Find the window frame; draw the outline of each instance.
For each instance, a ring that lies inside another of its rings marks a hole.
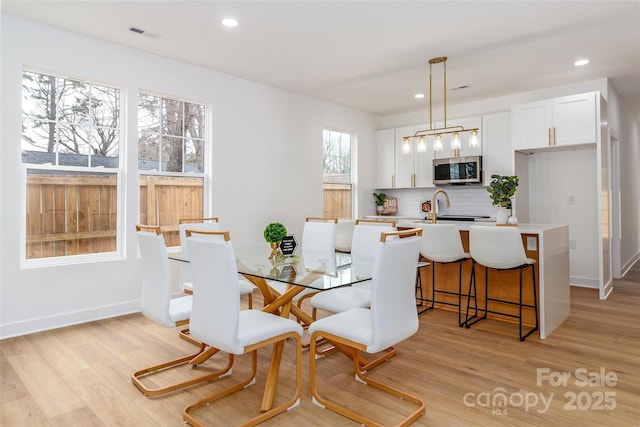
[[[119,112],[117,129],[119,133],[118,150],[118,168],[106,168],[99,166],[77,166],[30,163],[25,163],[20,160],[21,165],[20,182],[20,204],[21,208],[20,231],[20,247],[19,268],[24,270],[29,269],[120,260],[124,258],[124,226],[125,216],[123,178],[123,164],[125,160],[124,154],[126,146],[125,108],[126,94],[125,88],[121,85],[54,71],[45,70],[34,67],[22,66],[22,73],[35,73],[63,79],[75,80],[87,84],[107,87],[119,90]],[[115,251],[101,252],[86,254],[57,256],[27,259],[27,217],[26,213],[27,205],[27,178],[29,170],[88,173],[93,174],[115,175],[116,181],[116,204]],[[23,108],[21,103],[20,110],[20,119],[21,125],[25,118],[32,119],[29,117],[25,117]],[[20,156],[23,152],[21,130],[20,135]],[[59,154],[56,150],[56,160]]]
[[[136,106],[139,106],[139,96],[144,95],[153,96],[161,99],[168,99],[174,101],[199,105],[205,107],[204,120],[205,129],[202,140],[203,144],[203,159],[202,172],[180,172],[156,170],[150,170],[140,169],[136,165],[136,170],[137,182],[139,183],[142,176],[174,177],[193,178],[201,178],[203,182],[202,218],[212,216],[212,196],[210,192],[212,177],[212,162],[211,158],[213,149],[212,136],[212,115],[213,109],[210,103],[186,97],[182,97],[145,89],[139,89],[136,95]],[[140,222],[141,207],[140,192],[138,192],[136,213],[138,222]],[[139,153],[139,123],[136,121],[136,153]],[[168,246],[170,251],[179,250],[179,246]],[[140,160],[139,155],[136,155],[136,161]],[[160,117],[161,125],[162,127],[162,117]],[[183,165],[185,165],[185,161],[183,157]]]
[[[335,128],[327,126],[323,126],[322,141],[323,163],[324,161],[325,145],[325,140],[324,136],[325,132],[337,132],[337,133],[349,135],[350,141],[350,169],[349,180],[348,182],[326,181],[324,177],[325,173],[323,164],[323,175],[322,179],[323,191],[323,214],[325,211],[324,196],[326,184],[344,184],[350,186],[350,213],[349,217],[341,218],[339,219],[353,219],[357,217],[356,210],[357,212],[356,201],[356,182],[355,178],[357,169],[357,165],[355,159],[357,135],[355,132]]]

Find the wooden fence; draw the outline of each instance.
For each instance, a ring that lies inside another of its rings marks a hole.
[[[323,216],[328,217],[346,218],[348,219],[352,218],[352,199],[351,184],[325,183],[323,186]]]
[[[26,235],[26,259],[110,252],[116,251],[117,195],[115,175],[67,175],[30,174],[27,178]],[[203,178],[141,176],[140,181],[140,223],[161,226],[168,246],[179,245],[178,223],[180,218],[195,218],[203,216]]]
[[[29,174],[27,178],[26,233],[26,255],[27,259],[111,252],[116,251],[117,200],[116,175],[75,175]],[[140,179],[140,224],[161,225],[167,246],[179,246],[179,219],[184,218],[200,218],[203,214],[203,178],[152,176],[142,175]],[[351,184],[324,184],[324,215],[330,217],[351,218]]]

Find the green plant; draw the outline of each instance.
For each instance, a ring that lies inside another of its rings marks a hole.
[[[503,176],[494,174],[487,190],[490,194],[490,197],[494,205],[500,206],[508,209],[512,209],[512,199],[514,196],[519,183],[519,178],[516,176]]]
[[[387,197],[385,193],[373,193],[374,199],[375,197],[375,202],[377,206],[383,206],[385,201]]]
[[[280,242],[287,234],[287,230],[285,226],[280,223],[275,222],[273,223],[269,223],[265,228],[263,234],[266,242],[273,243]]]

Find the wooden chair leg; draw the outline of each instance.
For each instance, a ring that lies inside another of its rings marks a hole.
[[[293,338],[296,344],[296,388],[293,397],[284,403],[262,413],[241,424],[241,426],[253,426],[279,414],[298,405],[302,387],[302,352],[300,336],[295,333],[291,333],[285,335],[282,339]],[[183,419],[188,423],[194,427],[206,427],[194,417],[193,412],[198,409],[224,397],[241,390],[254,383],[257,370],[257,347],[251,350],[252,358],[252,368],[249,376],[244,379],[240,382],[219,392],[198,401],[186,407],[183,411]]]
[[[366,384],[376,388],[384,392],[391,394],[416,406],[417,408],[396,425],[401,426],[407,426],[422,416],[425,412],[425,404],[421,400],[414,396],[395,388],[373,380],[365,376],[361,365],[359,364],[360,354],[363,349],[360,344],[343,339],[327,334],[327,339],[331,341],[340,342],[340,345],[349,349],[350,356],[353,360],[354,371],[357,379]],[[380,423],[363,415],[357,413],[328,399],[323,397],[318,393],[317,386],[317,379],[316,360],[315,356],[316,346],[315,342],[321,335],[317,332],[312,335],[310,357],[310,385],[313,403],[330,410],[364,425],[373,426],[380,426]]]
[[[219,378],[227,374],[231,369],[233,362],[233,355],[230,355],[226,366],[218,371],[185,381],[173,384],[168,386],[156,388],[151,388],[143,384],[141,379],[152,374],[172,368],[185,365],[204,353],[207,346],[202,343],[200,349],[197,353],[153,366],[134,372],[131,378],[132,383],[146,396],[157,396],[188,387],[197,384]]]

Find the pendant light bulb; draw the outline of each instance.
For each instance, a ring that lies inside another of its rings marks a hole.
[[[419,138],[419,142],[417,148],[417,152],[424,153],[427,151],[427,147],[426,143],[425,136],[420,136]]]
[[[451,145],[452,150],[457,150],[461,148],[460,137],[459,133],[458,132],[454,132],[452,140]]]
[[[477,136],[477,131],[475,130],[471,132],[471,133],[469,141],[469,146],[472,148],[476,148],[480,145],[479,144]]]
[[[410,142],[408,137],[404,137],[403,139],[402,148],[402,153],[404,154],[408,154],[412,151],[411,150]]]
[[[434,151],[443,151],[443,147],[441,139],[441,135],[437,134],[439,135],[436,135],[436,139],[434,145]]]

